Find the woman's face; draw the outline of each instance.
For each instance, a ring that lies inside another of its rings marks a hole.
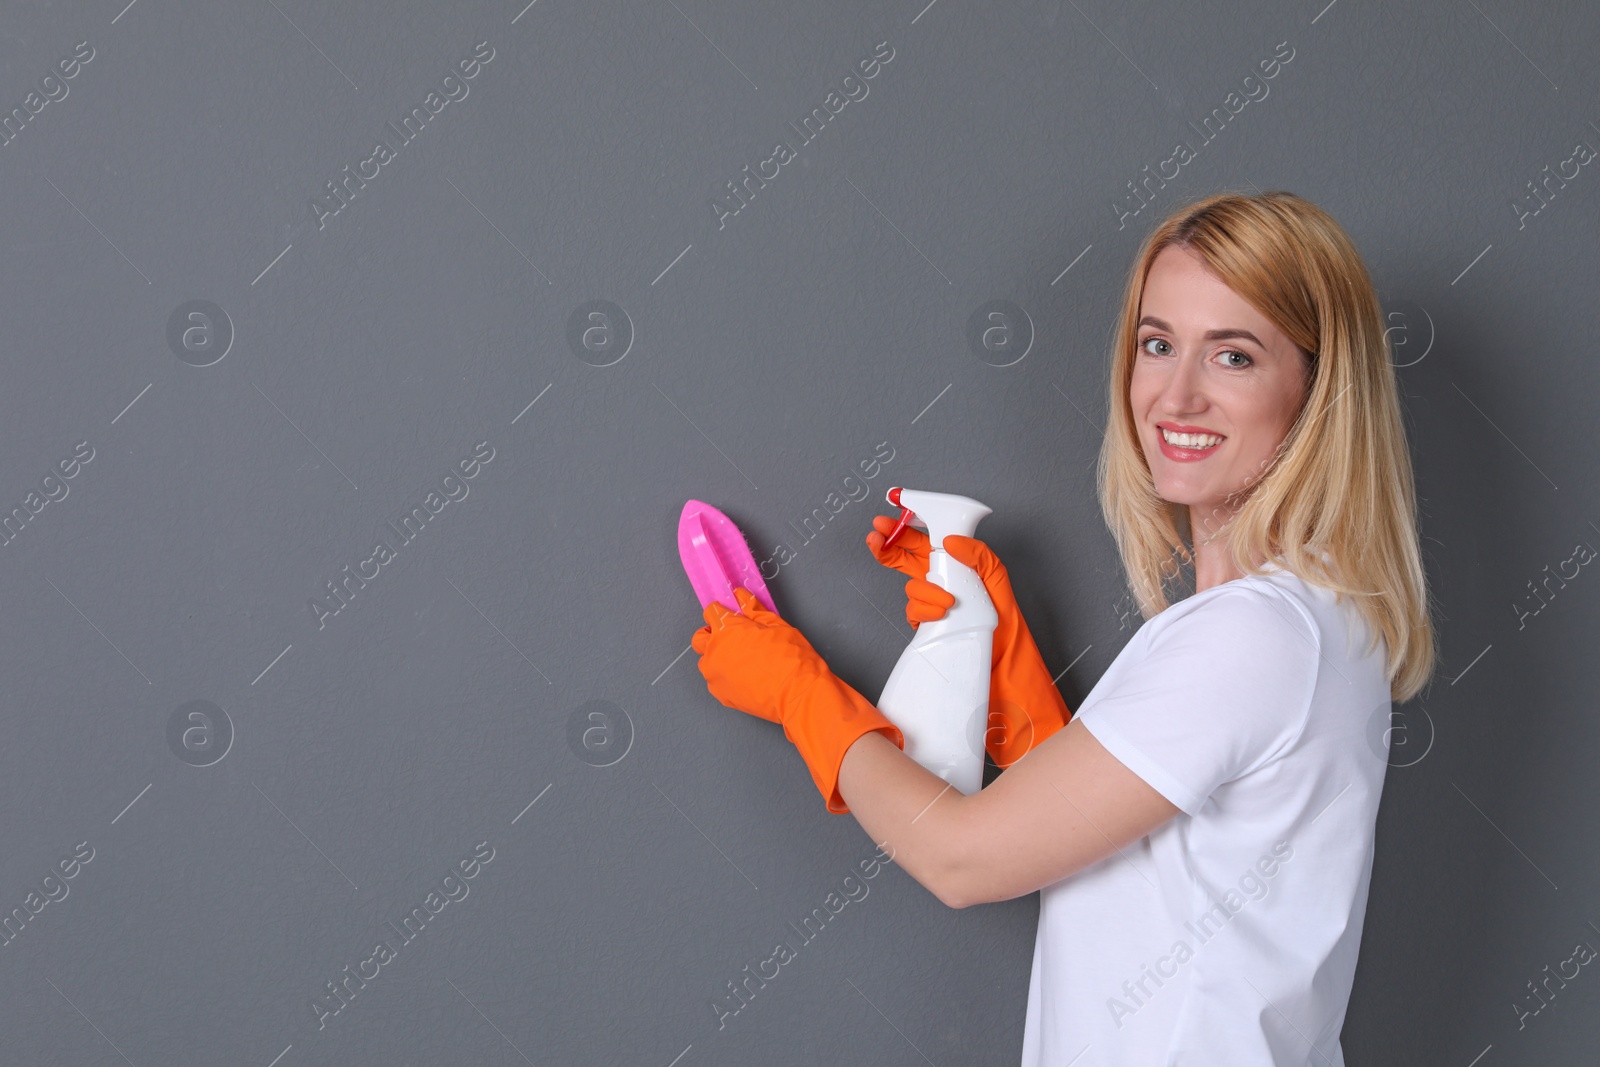
[[[1132,412],[1158,494],[1169,501],[1190,506],[1193,538],[1215,531],[1230,515],[1224,503],[1227,495],[1251,483],[1264,470],[1299,413],[1309,378],[1309,360],[1286,335],[1206,269],[1198,254],[1174,244],[1162,250],[1151,264],[1143,294],[1130,390]],[[1165,432],[1198,436],[1166,438]]]

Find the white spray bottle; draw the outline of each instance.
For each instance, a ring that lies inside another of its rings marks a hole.
[[[890,545],[907,524],[928,530],[930,545],[928,580],[955,595],[955,602],[943,618],[922,622],[889,677],[876,705],[904,734],[906,754],[965,794],[976,794],[982,787],[992,659],[992,637],[999,618],[979,574],[944,551],[943,537],[952,534],[974,537],[977,523],[993,511],[981,502],[965,496],[892,487],[885,497],[902,510],[897,526],[884,542]]]

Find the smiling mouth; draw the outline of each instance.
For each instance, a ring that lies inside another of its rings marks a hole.
[[[1190,451],[1203,452],[1215,447],[1225,439],[1222,435],[1199,433],[1177,433],[1162,427],[1157,427],[1163,441],[1170,446]]]

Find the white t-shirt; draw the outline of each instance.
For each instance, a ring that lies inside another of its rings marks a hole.
[[[1144,622],[1074,714],[1114,756],[1181,809],[1180,815],[1139,841],[1042,891],[1025,1026],[1022,1067],[1270,1067],[1345,1067],[1339,1040],[1354,976],[1372,866],[1376,814],[1388,761],[1390,698],[1383,639],[1366,655],[1367,626],[1352,603],[1273,564],[1269,574],[1239,578],[1191,595]]]

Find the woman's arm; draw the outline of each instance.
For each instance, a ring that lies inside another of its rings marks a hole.
[[[1023,896],[1085,868],[1156,830],[1181,811],[1110,754],[1075,718],[973,796],[964,795],[914,761],[880,733],[866,733],[849,748],[839,769],[838,790],[865,831],[909,873],[947,905],[956,908]]]

